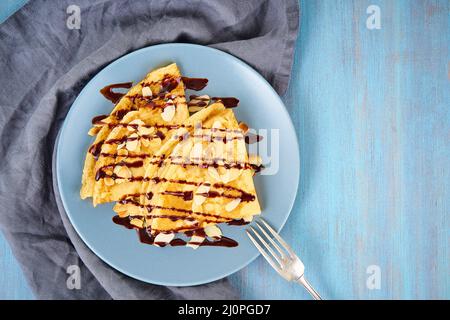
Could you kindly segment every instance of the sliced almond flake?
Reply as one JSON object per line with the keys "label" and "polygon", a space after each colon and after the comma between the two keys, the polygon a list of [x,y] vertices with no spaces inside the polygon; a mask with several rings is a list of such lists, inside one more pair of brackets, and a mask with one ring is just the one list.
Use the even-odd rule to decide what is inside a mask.
{"label": "sliced almond flake", "polygon": [[[163,112],[161,114],[162,119],[167,122],[171,121],[174,118],[176,110],[175,105],[172,104],[164,108]],[[169,101],[171,101],[170,99]]]}
{"label": "sliced almond flake", "polygon": [[226,172],[224,174],[220,175],[220,179],[224,184],[228,184],[226,183],[230,182],[230,170],[226,170]]}
{"label": "sliced almond flake", "polygon": [[119,134],[123,128],[118,126],[116,127],[115,127],[111,130],[110,134],[111,136],[115,136],[119,135]]}
{"label": "sliced almond flake", "polygon": [[131,140],[133,141],[128,141],[126,144],[126,148],[130,151],[135,151],[137,149],[139,142],[138,140]]}
{"label": "sliced almond flake", "polygon": [[210,101],[210,97],[207,95],[202,95],[192,99],[189,101],[188,106],[201,109],[207,106],[209,106],[208,105]]}
{"label": "sliced almond flake", "polygon": [[208,173],[213,179],[217,181],[221,181],[222,180],[216,168],[212,167],[208,167]]}
{"label": "sliced almond flake", "polygon": [[139,119],[136,119],[129,122],[129,126],[127,126],[127,129],[132,132],[136,131],[138,129],[135,126],[137,125],[138,127],[146,124],[141,120]]}
{"label": "sliced almond flake", "polygon": [[204,196],[199,194],[204,194],[209,192],[210,188],[210,185],[204,184],[203,184],[199,186],[195,192],[193,199],[193,205],[195,206],[199,206],[203,204],[206,200],[207,198]]}
{"label": "sliced almond flake", "polygon": [[104,181],[105,185],[110,186],[114,185],[115,184],[115,180],[109,177],[105,177],[107,178],[104,178]]}
{"label": "sliced almond flake", "polygon": [[244,216],[243,219],[245,222],[251,222],[253,219],[254,215],[246,215],[248,216]]}
{"label": "sliced almond flake", "polygon": [[114,174],[119,175],[119,172],[121,168],[120,166],[115,166],[114,169]]}
{"label": "sliced almond flake", "polygon": [[146,86],[142,88],[142,95],[145,97],[152,97],[153,95],[151,88],[147,86]]}
{"label": "sliced almond flake", "polygon": [[208,95],[203,95],[195,97],[188,102],[191,104],[195,104],[203,102],[207,105],[209,104],[210,98]]}
{"label": "sliced almond flake", "polygon": [[125,178],[127,179],[131,177],[132,175],[131,171],[128,167],[124,166],[116,166],[114,170],[114,173],[121,178]]}
{"label": "sliced almond flake", "polygon": [[146,124],[140,119],[135,119],[131,121],[130,120],[129,124],[134,126],[135,125],[142,126]]}
{"label": "sliced almond flake", "polygon": [[130,221],[130,225],[131,224],[139,228],[142,228],[143,226],[143,221],[139,219],[133,218],[135,219],[131,219]]}
{"label": "sliced almond flake", "polygon": [[167,244],[171,242],[170,241],[174,239],[175,235],[174,233],[160,233],[155,237],[154,242],[154,243],[156,246],[160,246],[156,243],[163,243]]}
{"label": "sliced almond flake", "polygon": [[206,239],[203,237],[202,237],[194,235],[195,236],[192,236],[188,243],[186,245],[187,247],[191,247],[192,249],[196,249],[200,246],[198,245],[204,242],[203,241]]}
{"label": "sliced almond flake", "polygon": [[126,148],[130,151],[135,151],[138,147],[139,142],[139,138],[138,134],[134,133],[132,134],[128,137],[134,139],[132,140],[128,140],[126,143]]}
{"label": "sliced almond flake", "polygon": [[125,149],[122,148],[118,150],[117,153],[118,156],[122,156],[126,157],[128,155],[128,151]]}
{"label": "sliced almond flake", "polygon": [[219,229],[216,225],[210,224],[212,225],[207,225],[204,229],[206,235],[211,238],[218,238],[222,236],[222,231],[221,233],[220,227]]}
{"label": "sliced almond flake", "polygon": [[121,149],[125,147],[126,143],[127,142],[124,142],[120,144],[117,146],[117,149]]}
{"label": "sliced almond flake", "polygon": [[146,135],[150,135],[154,133],[155,132],[155,128],[154,127],[150,127],[140,126],[138,129],[138,131],[141,136]]}
{"label": "sliced almond flake", "polygon": [[200,161],[198,160],[202,158],[203,151],[203,147],[202,143],[195,143],[190,153],[190,157],[191,161],[195,162],[196,161]]}
{"label": "sliced almond flake", "polygon": [[240,203],[241,202],[241,198],[237,198],[228,203],[225,207],[226,211],[229,212],[233,211]]}

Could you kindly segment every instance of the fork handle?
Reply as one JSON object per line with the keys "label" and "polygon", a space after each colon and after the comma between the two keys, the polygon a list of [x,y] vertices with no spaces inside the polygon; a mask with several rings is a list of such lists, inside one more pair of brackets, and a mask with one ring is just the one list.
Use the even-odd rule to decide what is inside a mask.
{"label": "fork handle", "polygon": [[322,300],[321,296],[317,293],[317,292],[309,283],[304,276],[303,276],[296,280],[297,283],[302,284],[315,300]]}

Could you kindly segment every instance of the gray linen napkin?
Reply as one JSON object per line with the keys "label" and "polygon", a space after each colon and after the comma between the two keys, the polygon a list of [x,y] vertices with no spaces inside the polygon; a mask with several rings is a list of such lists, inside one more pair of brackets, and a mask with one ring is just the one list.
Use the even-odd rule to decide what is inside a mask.
{"label": "gray linen napkin", "polygon": [[[154,44],[170,42],[185,42],[209,45],[237,56],[257,69],[273,86],[282,95],[288,85],[295,41],[298,33],[299,11],[297,0],[208,0],[156,1],[134,0],[64,0],[52,1],[36,0],[30,2],[0,26],[0,162],[0,226],[38,299],[236,299],[236,294],[226,279],[200,286],[183,288],[151,285],[129,278],[106,265],[87,248],[71,226],[58,198],[52,172],[52,155],[58,131],[73,101],[90,78],[110,62],[131,51]],[[77,289],[67,285],[67,268],[73,264],[80,268],[81,288]],[[72,28],[78,24],[72,17],[75,9],[69,5],[80,7],[80,29]]]}

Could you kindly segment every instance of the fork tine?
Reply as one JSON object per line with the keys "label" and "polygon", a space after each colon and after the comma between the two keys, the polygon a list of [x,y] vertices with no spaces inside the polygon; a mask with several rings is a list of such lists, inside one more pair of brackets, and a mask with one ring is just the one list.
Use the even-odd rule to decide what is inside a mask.
{"label": "fork tine", "polygon": [[255,222],[258,227],[264,235],[265,237],[269,239],[272,244],[277,250],[281,255],[282,259],[284,258],[285,254],[283,251],[273,239],[272,239],[258,222]]}
{"label": "fork tine", "polygon": [[267,261],[278,273],[281,273],[281,269],[277,266],[275,262],[266,252],[259,244],[256,240],[251,234],[249,230],[246,230],[246,232],[250,239],[254,244]]}
{"label": "fork tine", "polygon": [[295,253],[292,249],[281,237],[264,219],[260,217],[259,219],[270,232],[281,244],[289,253],[292,257],[295,257],[296,255]]}
{"label": "fork tine", "polygon": [[260,241],[275,259],[282,268],[282,262],[280,259],[272,249],[270,246],[263,238],[254,228],[250,226],[249,229],[251,229],[256,236],[257,236]]}

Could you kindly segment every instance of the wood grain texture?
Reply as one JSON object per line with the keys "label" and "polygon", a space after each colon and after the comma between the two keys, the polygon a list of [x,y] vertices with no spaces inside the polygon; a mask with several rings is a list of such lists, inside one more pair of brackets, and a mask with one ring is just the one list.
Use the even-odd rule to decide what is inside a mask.
{"label": "wood grain texture", "polygon": [[0,234],[0,299],[33,299],[33,296],[29,288],[23,275],[22,271],[14,257],[8,244],[1,233]]}
{"label": "wood grain texture", "polygon": [[[284,99],[298,133],[301,152],[301,181],[295,207],[282,234],[294,247],[305,263],[307,276],[324,298],[341,299],[409,299],[450,298],[449,275],[450,148],[449,45],[449,1],[373,1],[301,1],[301,26],[290,88]],[[251,299],[310,299],[302,288],[285,282],[272,271],[261,257],[253,265],[232,277],[244,297]],[[381,30],[366,29],[366,9],[373,3],[381,8]],[[381,290],[368,290],[366,268],[376,264],[381,270]]]}
{"label": "wood grain texture", "polygon": [[[317,1],[303,0],[301,4],[301,29],[296,52],[292,79],[288,93],[283,97],[297,130],[301,152],[301,180],[295,206],[282,234],[300,255],[306,266],[306,275],[323,297],[330,299],[450,299],[449,275],[450,149],[450,110],[449,1],[393,0],[353,0]],[[298,285],[286,283],[259,257],[248,267],[232,276],[231,280],[245,299],[309,299],[308,294]],[[19,269],[4,240],[0,237],[0,298],[31,298],[30,294]],[[373,3],[381,8],[381,30],[366,29],[366,9]],[[366,268],[376,264],[381,269],[381,289],[368,290]]]}

